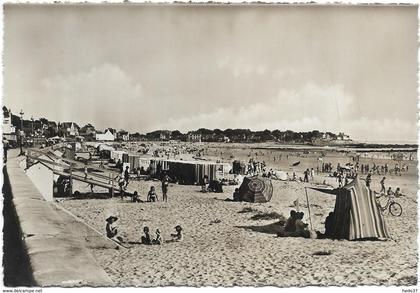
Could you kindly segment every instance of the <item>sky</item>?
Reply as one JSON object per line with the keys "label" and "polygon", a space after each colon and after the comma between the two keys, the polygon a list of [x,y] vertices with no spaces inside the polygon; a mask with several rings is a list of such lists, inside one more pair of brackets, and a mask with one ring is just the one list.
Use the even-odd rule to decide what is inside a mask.
{"label": "sky", "polygon": [[252,130],[278,130],[344,132],[357,141],[417,142],[417,6],[319,6],[229,5],[47,5],[9,4],[4,6],[4,76],[3,103],[16,114],[23,108],[26,117],[43,117],[56,121],[74,121],[81,125],[91,123],[100,129],[108,127],[143,133],[160,129],[188,131],[200,128],[248,128]]}

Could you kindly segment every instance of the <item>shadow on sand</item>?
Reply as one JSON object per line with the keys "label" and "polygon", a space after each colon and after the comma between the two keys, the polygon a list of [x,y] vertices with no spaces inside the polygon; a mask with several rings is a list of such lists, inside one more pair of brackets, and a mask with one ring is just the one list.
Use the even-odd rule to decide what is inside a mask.
{"label": "shadow on sand", "polygon": [[284,221],[279,221],[274,223],[262,226],[257,226],[253,225],[249,226],[235,226],[236,228],[240,228],[248,230],[250,230],[261,233],[270,234],[275,234],[275,235],[283,229]]}
{"label": "shadow on sand", "polygon": [[[73,195],[72,197],[54,196],[54,198],[59,199],[69,199],[74,200],[93,199],[107,199],[111,198],[111,195],[107,192],[90,193],[90,192],[83,193],[76,191]],[[119,194],[114,194],[114,197],[120,197]],[[128,193],[126,193],[126,198],[128,195]]]}

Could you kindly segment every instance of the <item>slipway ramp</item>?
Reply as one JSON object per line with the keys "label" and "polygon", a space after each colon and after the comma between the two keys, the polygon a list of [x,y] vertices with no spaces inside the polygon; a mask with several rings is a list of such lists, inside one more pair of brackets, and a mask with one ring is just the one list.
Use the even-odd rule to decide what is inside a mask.
{"label": "slipway ramp", "polygon": [[[96,186],[108,189],[111,195],[113,195],[114,191],[119,189],[118,185],[114,184],[115,180],[115,172],[110,172],[109,177],[96,172],[88,171],[88,175],[86,179],[83,172],[77,171],[71,171],[74,167],[71,165],[66,165],[62,163],[55,162],[54,160],[40,157],[32,155],[35,151],[31,150],[31,153],[27,154],[27,158],[34,161],[41,162],[49,166],[49,167],[53,172],[55,174],[60,175],[79,181]],[[98,168],[93,168],[90,166],[87,167],[94,170],[98,170]],[[43,155],[43,152],[37,152]]]}

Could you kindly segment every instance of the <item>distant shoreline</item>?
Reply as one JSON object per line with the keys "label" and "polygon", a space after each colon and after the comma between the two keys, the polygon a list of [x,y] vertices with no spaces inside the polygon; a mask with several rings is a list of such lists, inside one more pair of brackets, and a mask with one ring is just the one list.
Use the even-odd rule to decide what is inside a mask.
{"label": "distant shoreline", "polygon": [[226,148],[245,147],[255,149],[280,150],[291,151],[313,150],[326,151],[351,152],[351,151],[366,152],[417,152],[418,146],[417,144],[381,144],[357,143],[341,144],[339,145],[335,144],[320,146],[309,144],[291,144],[293,143],[284,144],[276,142],[252,143],[223,143],[209,142],[210,147],[212,145],[219,147],[222,146]]}

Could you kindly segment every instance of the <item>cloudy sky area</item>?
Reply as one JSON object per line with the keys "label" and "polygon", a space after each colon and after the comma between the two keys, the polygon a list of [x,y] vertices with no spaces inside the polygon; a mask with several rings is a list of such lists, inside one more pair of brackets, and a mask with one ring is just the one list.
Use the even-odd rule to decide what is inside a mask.
{"label": "cloudy sky area", "polygon": [[90,122],[99,128],[111,127],[144,133],[151,130],[166,129],[192,130],[201,127],[212,128],[249,128],[253,130],[273,129],[303,131],[315,129],[334,132],[345,131],[355,140],[412,142],[417,140],[417,12],[415,7],[362,7],[208,6],[148,6],[140,5],[76,6],[6,5],[4,35],[4,103],[16,113],[22,108],[26,117],[44,117],[58,121],[76,121],[80,126]]}

